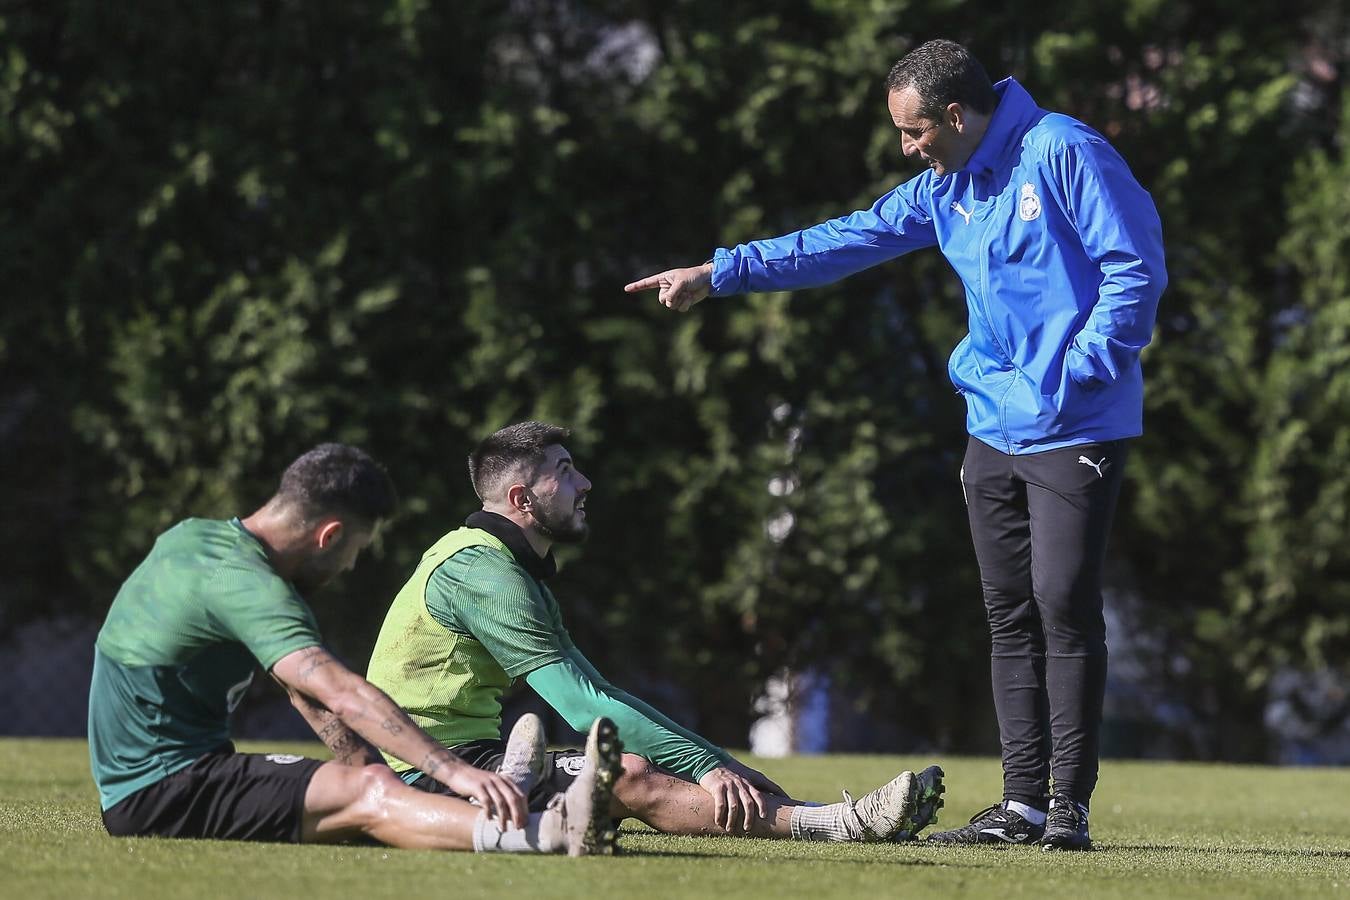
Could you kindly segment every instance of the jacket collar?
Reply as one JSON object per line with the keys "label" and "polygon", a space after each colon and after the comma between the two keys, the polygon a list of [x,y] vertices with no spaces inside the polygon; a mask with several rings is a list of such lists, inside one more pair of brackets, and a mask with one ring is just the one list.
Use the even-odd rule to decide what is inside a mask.
{"label": "jacket collar", "polygon": [[503,543],[511,552],[517,562],[533,579],[541,581],[550,577],[556,573],[556,563],[551,549],[545,556],[541,557],[533,550],[520,527],[501,515],[483,510],[479,510],[468,516],[465,521],[466,526],[485,531]]}
{"label": "jacket collar", "polygon": [[1007,154],[1021,139],[1034,120],[1039,111],[1032,97],[1013,77],[1007,77],[993,87],[1000,99],[990,120],[988,127],[979,144],[964,168],[972,175],[985,175],[994,171]]}

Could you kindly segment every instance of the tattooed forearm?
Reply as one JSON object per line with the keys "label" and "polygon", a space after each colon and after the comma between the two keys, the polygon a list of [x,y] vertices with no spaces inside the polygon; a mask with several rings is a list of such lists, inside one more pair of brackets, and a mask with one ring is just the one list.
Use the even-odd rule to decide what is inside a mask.
{"label": "tattooed forearm", "polygon": [[350,730],[345,730],[327,744],[336,761],[348,766],[362,766],[381,761],[379,757],[371,746]]}
{"label": "tattooed forearm", "polygon": [[418,759],[425,760],[418,768],[439,780],[449,777],[447,773],[455,770],[457,762],[413,721],[388,695],[355,674],[338,679],[333,689],[323,693],[325,718],[310,719],[315,731],[340,761],[361,759],[363,745],[369,746],[370,762],[381,762],[378,750],[411,764]]}
{"label": "tattooed forearm", "polygon": [[333,713],[310,699],[296,692],[291,692],[292,702],[298,711],[333,755],[334,759],[343,765],[358,766],[381,762],[378,752],[344,723]]}
{"label": "tattooed forearm", "polygon": [[299,677],[306,681],[310,679],[318,669],[336,663],[335,659],[325,651],[320,648],[313,648],[313,652],[308,654],[298,673]]}
{"label": "tattooed forearm", "polygon": [[444,766],[443,761],[437,757],[441,754],[435,753],[430,753],[417,767],[427,776],[433,778],[437,778],[437,772],[441,770]]}
{"label": "tattooed forearm", "polygon": [[347,765],[357,766],[379,761],[378,753],[367,743],[331,713],[324,713],[324,723],[318,731],[318,735],[337,761]]}

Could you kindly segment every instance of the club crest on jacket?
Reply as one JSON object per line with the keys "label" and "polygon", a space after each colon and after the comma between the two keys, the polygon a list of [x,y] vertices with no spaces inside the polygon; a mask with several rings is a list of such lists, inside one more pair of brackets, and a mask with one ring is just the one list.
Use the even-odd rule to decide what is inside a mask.
{"label": "club crest on jacket", "polygon": [[1033,184],[1028,182],[1022,185],[1018,206],[1019,216],[1022,221],[1030,222],[1039,218],[1042,210],[1041,203]]}

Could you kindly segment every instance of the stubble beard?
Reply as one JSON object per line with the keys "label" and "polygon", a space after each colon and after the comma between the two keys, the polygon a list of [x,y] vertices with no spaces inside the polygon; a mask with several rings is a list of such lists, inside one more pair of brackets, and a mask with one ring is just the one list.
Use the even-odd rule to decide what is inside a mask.
{"label": "stubble beard", "polygon": [[537,532],[555,543],[576,544],[584,542],[589,535],[589,524],[583,519],[578,520],[575,506],[567,516],[555,514],[552,510],[545,511],[537,505],[533,512]]}

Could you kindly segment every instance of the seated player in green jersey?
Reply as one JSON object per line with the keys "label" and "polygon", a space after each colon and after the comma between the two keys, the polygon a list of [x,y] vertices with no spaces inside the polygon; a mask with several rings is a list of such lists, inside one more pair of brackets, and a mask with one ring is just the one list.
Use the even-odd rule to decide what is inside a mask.
{"label": "seated player in green jersey", "polygon": [[[582,541],[587,533],[585,500],[592,484],[578,471],[563,444],[567,430],[542,423],[528,422],[504,428],[483,441],[469,459],[470,478],[484,507],[431,547],[394,601],[379,635],[367,677],[388,693],[436,740],[473,764],[492,770],[502,759],[500,694],[515,678],[522,678],[578,731],[599,715],[616,722],[627,750],[614,794],[614,816],[633,816],[662,832],[685,834],[736,834],[816,840],[880,840],[909,838],[934,819],[943,788],[940,769],[935,766],[918,775],[907,771],[862,798],[828,805],[806,804],[788,797],[775,783],[646,703],[608,682],[573,644],[563,623],[559,605],[544,581],[554,572],[552,544]],[[530,795],[534,807],[569,784],[573,753],[555,754],[547,775]],[[386,753],[389,763],[412,785],[438,792],[442,784]]]}
{"label": "seated player in green jersey", "polygon": [[[302,596],[319,588],[353,565],[395,503],[394,487],[383,469],[362,450],[339,444],[323,444],[289,465],[274,496],[251,516],[226,521],[187,519],[165,532],[118,592],[96,642],[88,725],[91,766],[106,828],[111,835],[314,842],[371,839],[398,847],[585,853],[612,851],[610,796],[621,753],[610,722],[595,722],[578,784],[546,810],[530,815],[522,789],[510,778],[469,766],[417,727],[387,696],[344,666],[323,647],[313,615]],[[255,663],[284,685],[294,706],[336,757],[328,763],[292,755],[236,753],[230,739],[229,716],[254,677]],[[394,757],[413,761],[433,780],[478,804],[412,790],[385,765],[370,744]]]}

